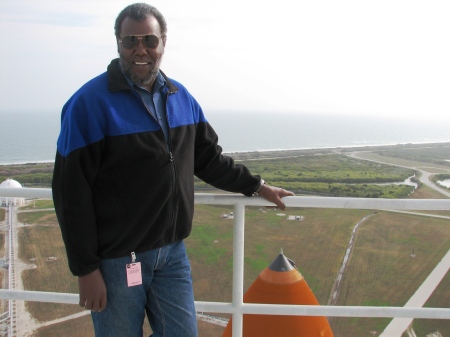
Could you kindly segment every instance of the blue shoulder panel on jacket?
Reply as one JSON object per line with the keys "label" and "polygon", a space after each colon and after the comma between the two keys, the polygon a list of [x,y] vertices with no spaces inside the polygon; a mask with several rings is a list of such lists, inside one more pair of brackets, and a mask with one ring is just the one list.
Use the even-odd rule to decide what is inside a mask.
{"label": "blue shoulder panel on jacket", "polygon": [[167,100],[167,111],[169,122],[169,124],[172,128],[185,125],[196,124],[207,121],[200,106],[193,96],[191,95],[183,85],[175,80],[171,79],[172,83],[178,87],[178,92],[170,95]]}
{"label": "blue shoulder panel on jacket", "polygon": [[108,91],[108,83],[107,74],[105,73],[88,82],[75,93],[63,107],[61,119],[61,131],[57,145],[59,153],[63,156],[67,156],[72,151],[99,141],[107,136],[116,136],[142,132],[148,132],[155,131],[160,129],[159,125],[151,116],[139,99],[130,91],[125,90],[112,93]]}

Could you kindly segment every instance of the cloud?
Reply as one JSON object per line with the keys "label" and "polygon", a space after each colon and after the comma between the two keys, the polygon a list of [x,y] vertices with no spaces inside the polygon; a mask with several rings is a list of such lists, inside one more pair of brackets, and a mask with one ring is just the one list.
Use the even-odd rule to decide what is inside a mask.
{"label": "cloud", "polygon": [[48,13],[40,14],[36,14],[25,16],[15,16],[10,17],[7,21],[12,21],[20,23],[31,24],[42,24],[55,26],[88,27],[93,25],[95,21],[95,17],[90,15],[73,13],[65,13],[64,15],[56,16],[52,14],[46,14]]}
{"label": "cloud", "polygon": [[0,19],[4,22],[23,24],[40,24],[57,26],[87,27],[95,24],[96,16],[89,13],[96,13],[94,12],[86,11],[84,5],[87,3],[83,1],[76,2],[68,0],[54,1],[43,0],[35,1],[15,0],[17,1],[3,2],[1,5]]}

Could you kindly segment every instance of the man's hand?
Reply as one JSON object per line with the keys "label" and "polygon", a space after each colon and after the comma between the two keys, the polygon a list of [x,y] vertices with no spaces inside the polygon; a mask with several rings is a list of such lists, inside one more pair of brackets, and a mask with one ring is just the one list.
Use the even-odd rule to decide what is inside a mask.
{"label": "man's hand", "polygon": [[288,196],[294,196],[294,193],[280,188],[267,185],[263,184],[261,189],[259,193],[259,195],[266,199],[268,201],[276,204],[279,209],[284,210],[286,205],[282,202],[281,198]]}
{"label": "man's hand", "polygon": [[101,312],[106,306],[107,302],[107,292],[105,284],[100,270],[98,269],[88,274],[78,278],[79,290],[79,296],[80,298],[79,305],[89,310]]}

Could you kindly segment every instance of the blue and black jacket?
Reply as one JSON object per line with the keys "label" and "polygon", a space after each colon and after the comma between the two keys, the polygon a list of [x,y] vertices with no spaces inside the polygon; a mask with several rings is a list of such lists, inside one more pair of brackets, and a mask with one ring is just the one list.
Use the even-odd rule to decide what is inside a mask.
{"label": "blue and black jacket", "polygon": [[61,121],[61,132],[58,139],[52,187],[55,207],[68,257],[70,269],[75,276],[83,276],[97,269],[101,259],[123,257],[133,252],[140,252],[160,247],[186,238],[191,232],[193,213],[194,175],[217,188],[250,196],[260,182],[259,176],[252,176],[246,167],[235,163],[230,157],[223,155],[216,133],[207,121],[198,103],[181,84],[164,76],[167,82],[165,95],[170,142],[169,150],[161,126],[148,110],[137,92],[130,88],[115,59],[111,63],[106,72],[88,82],[77,91],[63,107]]}

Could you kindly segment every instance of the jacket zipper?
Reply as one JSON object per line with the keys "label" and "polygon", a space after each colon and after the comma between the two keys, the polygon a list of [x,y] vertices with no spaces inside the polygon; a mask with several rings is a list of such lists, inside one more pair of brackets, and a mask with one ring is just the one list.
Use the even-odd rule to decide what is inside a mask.
{"label": "jacket zipper", "polygon": [[173,197],[172,202],[172,209],[170,223],[169,227],[167,229],[165,237],[165,245],[171,241],[169,235],[172,228],[174,233],[176,229],[175,218],[175,214],[178,212],[177,207],[177,186],[176,169],[172,151],[172,143],[171,130],[168,119],[167,112],[167,104],[169,97],[169,95],[174,93],[169,90],[166,95],[165,108],[165,117],[167,122],[168,128],[169,155],[169,161],[171,165],[172,172],[172,193]]}

